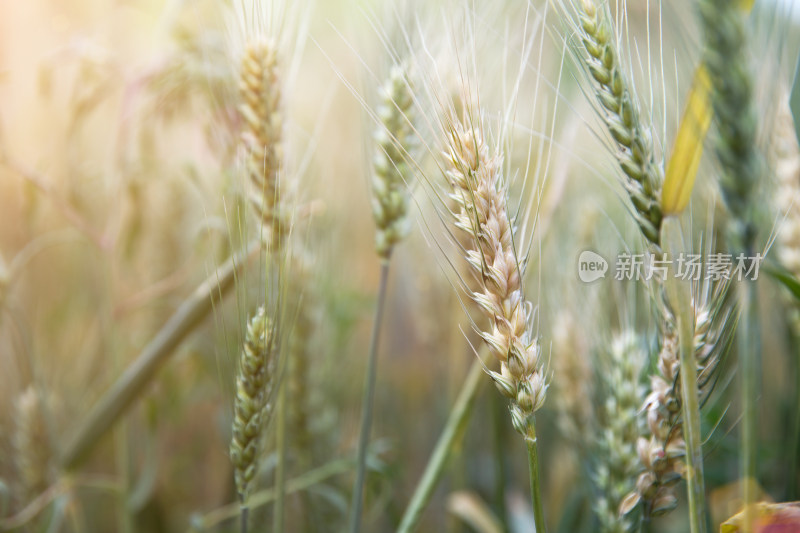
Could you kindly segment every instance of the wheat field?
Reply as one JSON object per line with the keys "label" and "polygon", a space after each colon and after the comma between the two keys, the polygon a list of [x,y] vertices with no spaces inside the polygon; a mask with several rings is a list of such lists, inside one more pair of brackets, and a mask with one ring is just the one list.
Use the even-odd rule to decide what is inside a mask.
{"label": "wheat field", "polygon": [[800,531],[800,4],[791,0],[432,0],[144,0],[33,0],[0,2],[0,532],[382,532],[513,533],[664,532],[783,533]]}

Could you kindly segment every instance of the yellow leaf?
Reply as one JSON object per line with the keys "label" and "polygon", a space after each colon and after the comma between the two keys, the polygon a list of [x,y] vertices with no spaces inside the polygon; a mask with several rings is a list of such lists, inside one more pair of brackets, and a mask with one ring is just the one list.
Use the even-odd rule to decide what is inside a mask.
{"label": "yellow leaf", "polygon": [[710,82],[708,74],[704,66],[700,66],[696,71],[685,110],[681,120],[672,153],[667,165],[666,174],[662,192],[662,211],[665,216],[680,214],[686,207],[690,199],[703,150],[703,143],[712,119],[712,111],[710,99]]}
{"label": "yellow leaf", "polygon": [[740,4],[742,8],[743,9],[747,12],[751,11],[753,6],[755,2],[755,0],[740,0]]}

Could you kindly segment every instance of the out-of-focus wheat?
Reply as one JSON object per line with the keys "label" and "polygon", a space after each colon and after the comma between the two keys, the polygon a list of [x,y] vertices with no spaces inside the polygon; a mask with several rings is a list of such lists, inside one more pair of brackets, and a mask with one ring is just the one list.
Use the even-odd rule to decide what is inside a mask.
{"label": "out-of-focus wheat", "polygon": [[18,476],[18,492],[26,501],[34,498],[47,488],[52,479],[52,467],[53,456],[44,413],[45,406],[37,390],[32,386],[28,386],[19,396],[15,403],[15,429],[13,434],[14,460]]}
{"label": "out-of-focus wheat", "polygon": [[262,230],[270,248],[279,249],[284,243],[290,224],[284,191],[281,181],[283,167],[281,150],[283,120],[281,110],[281,90],[277,51],[274,43],[264,39],[256,39],[247,44],[242,58],[239,84],[241,101],[239,108],[244,124],[241,138],[246,151],[246,167],[250,183],[250,201],[263,224]]}
{"label": "out-of-focus wheat", "polygon": [[380,123],[375,132],[374,136],[377,147],[374,159],[372,185],[373,198],[372,203],[373,215],[377,229],[376,236],[376,250],[381,258],[388,258],[395,245],[408,234],[410,223],[408,211],[410,193],[409,187],[413,172],[409,161],[413,160],[418,142],[414,128],[414,97],[405,70],[399,66],[394,66],[382,90],[382,99],[377,111],[377,117]]}
{"label": "out-of-focus wheat", "polygon": [[242,505],[246,506],[251,487],[259,467],[266,428],[272,414],[272,391],[275,381],[276,343],[272,324],[263,307],[254,314],[248,324],[244,345],[239,362],[234,405],[233,433],[230,449],[230,455],[233,464],[237,489]]}
{"label": "out-of-focus wheat", "polygon": [[607,388],[598,415],[599,427],[596,450],[594,480],[601,492],[593,507],[601,523],[602,531],[609,533],[624,533],[632,530],[633,522],[629,517],[619,514],[619,508],[623,500],[633,488],[640,464],[637,452],[637,439],[642,429],[639,413],[646,391],[642,381],[644,367],[647,357],[640,338],[629,329],[615,337],[608,351],[607,366],[602,366],[601,370],[607,378]]}

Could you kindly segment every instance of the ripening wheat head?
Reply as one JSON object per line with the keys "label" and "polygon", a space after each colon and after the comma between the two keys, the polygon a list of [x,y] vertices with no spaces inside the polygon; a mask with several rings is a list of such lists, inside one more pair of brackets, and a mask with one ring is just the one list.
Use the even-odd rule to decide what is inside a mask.
{"label": "ripening wheat head", "polygon": [[645,120],[634,86],[629,82],[630,75],[626,70],[618,44],[617,31],[607,5],[597,0],[561,0],[561,7],[572,34],[571,40],[576,61],[584,71],[588,94],[593,94],[597,103],[596,108],[615,144],[614,154],[624,175],[623,184],[634,208],[633,214],[644,237],[654,246],[660,246],[661,223],[663,218],[660,201],[664,170],[655,153],[652,126]]}
{"label": "ripening wheat head", "polygon": [[[641,505],[646,516],[658,516],[669,512],[678,505],[674,486],[684,477],[685,467],[684,458],[686,451],[681,413],[679,349],[676,318],[666,305],[662,305],[660,311],[663,318],[660,349],[655,374],[650,377],[650,387],[643,406],[647,423],[647,436],[639,437],[637,447],[642,469],[637,480],[635,490],[631,491],[620,506],[620,513],[624,515]],[[734,311],[728,299],[730,285],[727,280],[706,280],[692,285],[692,310],[694,317],[694,346],[697,365],[697,391],[701,406],[707,401],[720,375],[720,364],[730,344]]]}
{"label": "ripening wheat head", "polygon": [[507,189],[502,170],[502,155],[488,144],[483,121],[476,110],[466,107],[461,119],[448,120],[444,142],[445,173],[451,189],[451,197],[459,207],[453,214],[453,224],[468,236],[467,260],[479,283],[479,288],[471,293],[471,297],[489,320],[492,328],[482,331],[481,335],[500,364],[500,372],[489,372],[498,388],[511,402],[512,421],[516,430],[526,437],[532,424],[532,416],[544,403],[547,386],[541,366],[541,348],[533,329],[534,307],[524,296],[523,289],[524,263],[519,259],[514,241],[515,229],[507,204]]}
{"label": "ripening wheat head", "polygon": [[598,418],[602,428],[598,433],[596,449],[596,464],[593,477],[600,493],[593,507],[601,525],[601,531],[608,533],[623,533],[632,530],[633,522],[629,517],[620,515],[618,510],[623,500],[633,488],[640,465],[637,453],[637,440],[643,425],[639,414],[646,390],[642,378],[647,356],[642,340],[632,329],[627,329],[614,337],[606,354],[607,367],[602,368],[607,386],[604,398],[598,409]]}
{"label": "ripening wheat head", "polygon": [[234,404],[233,434],[230,446],[230,454],[234,469],[237,490],[242,504],[246,504],[261,458],[264,435],[272,413],[271,397],[275,382],[276,356],[276,341],[271,322],[262,306],[254,315],[248,323],[244,344],[240,359],[236,383],[236,394]]}
{"label": "ripening wheat head", "polygon": [[229,25],[231,36],[231,52],[234,64],[238,64],[238,109],[241,120],[241,146],[244,153],[244,164],[248,182],[245,187],[250,204],[261,225],[261,231],[269,250],[276,251],[283,247],[292,223],[293,182],[288,179],[285,158],[285,113],[283,100],[288,83],[286,71],[292,68],[284,63],[297,58],[293,55],[294,11],[288,9],[284,2],[268,2],[260,0],[235,0]]}
{"label": "ripening wheat head", "polygon": [[380,123],[375,131],[374,138],[377,145],[373,165],[372,191],[373,195],[372,207],[376,228],[376,250],[383,259],[388,258],[396,244],[406,236],[409,230],[410,220],[408,216],[409,198],[409,184],[413,175],[413,168],[410,163],[414,158],[418,143],[414,123],[414,96],[405,67],[394,65],[382,89],[381,102],[377,110],[377,118]]}

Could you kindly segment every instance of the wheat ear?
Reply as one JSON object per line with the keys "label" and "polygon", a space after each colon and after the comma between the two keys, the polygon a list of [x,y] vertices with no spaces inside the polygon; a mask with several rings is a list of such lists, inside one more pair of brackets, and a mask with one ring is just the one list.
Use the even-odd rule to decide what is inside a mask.
{"label": "wheat ear", "polygon": [[282,165],[282,134],[281,89],[276,48],[270,41],[256,39],[247,44],[242,58],[239,82],[240,100],[239,110],[243,121],[242,142],[246,150],[246,168],[251,188],[249,195],[250,202],[263,224],[264,235],[271,247],[277,248],[283,245],[289,226],[280,180]]}
{"label": "wheat ear", "polygon": [[276,346],[271,324],[262,306],[248,322],[244,344],[239,363],[239,368],[236,383],[236,394],[234,406],[233,433],[230,448],[230,455],[234,468],[235,480],[242,507],[246,508],[252,484],[258,469],[266,426],[272,414],[271,398],[275,381]]}
{"label": "wheat ear", "polygon": [[[657,367],[658,373],[650,377],[650,390],[643,407],[647,417],[648,437],[640,437],[637,443],[638,455],[644,470],[639,474],[635,489],[628,494],[620,509],[622,515],[628,514],[640,503],[644,505],[645,516],[660,516],[676,508],[675,484],[684,477],[686,465],[684,460],[687,450],[683,427],[678,336],[676,318],[665,308],[661,348],[658,356]],[[707,400],[716,381],[722,356],[728,345],[726,330],[731,313],[724,308],[724,287],[719,287],[706,304],[693,304],[694,322],[694,354],[697,364],[696,378],[697,384],[697,395],[700,406]]]}
{"label": "wheat ear", "polygon": [[733,246],[736,250],[749,251],[755,237],[755,204],[753,196],[761,170],[761,164],[757,149],[756,136],[757,117],[753,97],[753,81],[747,57],[747,33],[745,25],[745,12],[738,3],[727,0],[701,0],[698,5],[705,43],[703,59],[709,74],[711,85],[711,100],[718,132],[716,151],[719,160],[721,172],[720,184],[723,198],[731,214],[729,225]]}
{"label": "wheat ear", "polygon": [[377,146],[373,164],[372,190],[373,194],[372,206],[376,229],[376,250],[380,257],[388,258],[395,245],[405,237],[409,230],[409,220],[408,215],[409,195],[408,182],[413,174],[409,161],[412,157],[418,142],[414,131],[413,94],[405,75],[405,70],[399,66],[394,66],[382,90],[382,100],[377,110],[377,117],[380,123],[373,136]]}
{"label": "wheat ear", "polygon": [[594,93],[599,104],[600,113],[618,148],[616,155],[621,169],[628,178],[623,182],[634,207],[634,215],[642,233],[654,246],[659,247],[662,216],[660,201],[660,192],[663,180],[663,168],[655,159],[651,130],[642,120],[639,106],[634,93],[626,78],[617,47],[613,24],[607,8],[599,8],[593,0],[580,0],[579,23],[577,30],[583,45],[579,52],[581,60],[594,83]]}
{"label": "wheat ear", "polygon": [[642,374],[646,357],[640,339],[631,331],[626,331],[614,338],[609,351],[607,374],[608,389],[604,401],[600,405],[598,416],[602,428],[597,443],[597,456],[599,460],[594,472],[594,480],[600,491],[600,496],[593,506],[603,532],[609,533],[624,533],[632,530],[633,524],[630,518],[619,513],[620,505],[633,486],[640,464],[637,452],[637,440],[641,430],[639,412],[646,390],[642,382]]}
{"label": "wheat ear", "polygon": [[480,332],[492,354],[500,363],[500,372],[488,372],[502,394],[509,399],[512,425],[524,438],[528,447],[531,472],[531,487],[537,531],[545,531],[538,479],[538,452],[534,414],[545,402],[547,385],[541,366],[541,348],[533,331],[534,305],[525,299],[522,286],[525,264],[518,257],[515,245],[513,220],[507,209],[507,188],[502,173],[502,158],[500,154],[490,152],[481,121],[467,110],[461,121],[455,120],[446,123],[445,173],[451,188],[451,197],[458,205],[458,212],[453,212],[455,226],[466,233],[470,240],[465,256],[481,287],[470,295],[490,321],[491,329]]}
{"label": "wheat ear", "polygon": [[410,163],[417,142],[413,121],[413,109],[414,98],[404,68],[394,65],[383,89],[382,101],[378,109],[377,116],[380,122],[374,135],[377,146],[374,162],[372,185],[373,191],[373,214],[377,230],[376,237],[376,250],[381,260],[378,296],[371,338],[362,398],[362,411],[357,452],[356,471],[350,520],[350,533],[360,532],[363,500],[363,488],[366,476],[366,457],[371,427],[377,369],[377,350],[388,282],[390,259],[393,248],[408,232],[408,209],[409,197],[408,184],[412,175]]}

